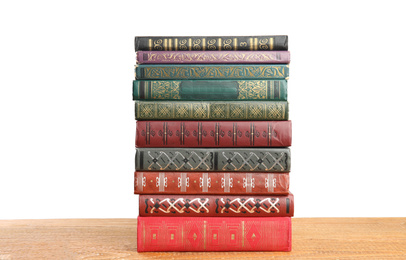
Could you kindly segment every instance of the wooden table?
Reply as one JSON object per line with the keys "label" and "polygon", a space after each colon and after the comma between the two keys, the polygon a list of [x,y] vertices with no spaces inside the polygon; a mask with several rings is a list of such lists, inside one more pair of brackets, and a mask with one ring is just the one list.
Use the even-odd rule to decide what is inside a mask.
{"label": "wooden table", "polygon": [[293,251],[288,253],[278,252],[237,252],[173,253],[136,253],[136,219],[85,219],[51,220],[0,220],[0,260],[9,259],[221,259],[230,258],[235,259],[366,259],[406,259],[406,218],[293,218]]}

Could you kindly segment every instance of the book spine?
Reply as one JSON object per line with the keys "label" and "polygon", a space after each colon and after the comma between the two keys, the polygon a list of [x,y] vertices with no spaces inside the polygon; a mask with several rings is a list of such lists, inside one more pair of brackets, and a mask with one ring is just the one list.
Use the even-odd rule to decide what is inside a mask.
{"label": "book spine", "polygon": [[237,51],[246,50],[256,51],[283,50],[288,50],[288,36],[284,35],[271,35],[267,36],[226,36],[208,37],[204,36],[184,37],[135,37],[134,43],[135,47],[135,51],[220,51],[239,50]]}
{"label": "book spine", "polygon": [[180,64],[176,65],[172,64],[158,65],[145,65],[141,64],[141,65],[136,66],[136,79],[143,79],[160,80],[171,79],[176,80],[183,79],[187,79],[191,80],[196,79],[254,79],[260,80],[265,79],[288,79],[289,75],[289,65],[275,64],[197,64]]}
{"label": "book spine", "polygon": [[[247,172],[243,173],[229,172],[134,172],[134,194],[205,194],[214,195],[219,194],[248,195],[285,195],[289,193],[289,173],[255,173]],[[203,185],[205,180],[211,185]]]}
{"label": "book spine", "polygon": [[255,101],[262,100],[287,101],[287,80],[181,80],[177,81],[171,80],[133,80],[133,100],[196,100],[200,101],[205,100],[236,100]]}
{"label": "book spine", "polygon": [[288,101],[258,101],[256,102],[242,101],[160,101],[135,101],[135,119],[142,120],[227,120],[288,120]]}
{"label": "book spine", "polygon": [[170,217],[138,217],[137,234],[137,252],[168,252],[173,251],[177,252],[194,251],[240,251],[291,251],[292,242],[291,217],[259,217],[255,218],[235,217],[224,218],[218,217],[214,218],[206,217],[199,218],[183,217],[172,218]]}
{"label": "book spine", "polygon": [[136,171],[210,171],[233,172],[290,172],[290,148],[254,148],[250,149],[236,148],[232,149],[228,148],[219,149],[201,148],[136,148],[135,165]]}
{"label": "book spine", "polygon": [[294,213],[293,195],[272,195],[270,196],[246,195],[235,196],[229,195],[157,195],[139,195],[139,215],[146,217],[168,216],[169,217],[259,217],[292,217]]}
{"label": "book spine", "polygon": [[224,51],[220,52],[216,51],[192,51],[188,52],[176,51],[139,51],[137,54],[137,64],[176,64],[181,63],[188,64],[211,63],[209,64],[218,63],[222,64],[235,63],[241,64],[246,63],[256,63],[279,64],[288,64],[290,61],[290,55],[289,51]]}
{"label": "book spine", "polygon": [[136,121],[136,147],[205,147],[209,148],[222,147],[287,147],[291,145],[292,135],[292,130],[291,121]]}

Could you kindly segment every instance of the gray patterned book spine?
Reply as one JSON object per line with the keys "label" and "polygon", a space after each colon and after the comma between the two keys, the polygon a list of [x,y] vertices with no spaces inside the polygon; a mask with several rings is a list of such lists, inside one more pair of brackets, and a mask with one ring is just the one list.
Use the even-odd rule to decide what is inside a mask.
{"label": "gray patterned book spine", "polygon": [[135,167],[137,171],[201,171],[223,171],[246,172],[290,172],[290,148],[240,149],[197,149],[177,148],[176,150],[172,148],[136,148]]}

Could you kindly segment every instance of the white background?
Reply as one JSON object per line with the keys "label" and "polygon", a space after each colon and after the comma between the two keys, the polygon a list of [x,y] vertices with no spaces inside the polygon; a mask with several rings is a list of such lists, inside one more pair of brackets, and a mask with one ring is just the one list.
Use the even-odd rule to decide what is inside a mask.
{"label": "white background", "polygon": [[134,147],[135,126],[131,88],[135,58],[133,36],[244,35],[288,34],[291,65],[289,86],[290,118],[293,123],[291,190],[295,196],[295,217],[406,217],[405,125],[406,100],[405,91],[405,27],[406,21],[402,1],[205,1],[16,1],[1,1],[0,8],[0,114],[0,219],[66,218],[132,218],[138,215],[137,197],[133,195]]}

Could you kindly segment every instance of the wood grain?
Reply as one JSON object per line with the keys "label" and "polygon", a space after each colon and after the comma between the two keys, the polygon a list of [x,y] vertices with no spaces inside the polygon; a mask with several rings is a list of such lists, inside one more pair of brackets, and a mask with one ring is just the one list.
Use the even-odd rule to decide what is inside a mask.
{"label": "wood grain", "polygon": [[0,260],[9,259],[210,259],[223,259],[227,258],[240,259],[393,259],[406,259],[406,218],[293,218],[293,251],[288,253],[276,252],[241,252],[169,253],[136,253],[136,219],[84,219],[38,220],[0,220]]}

